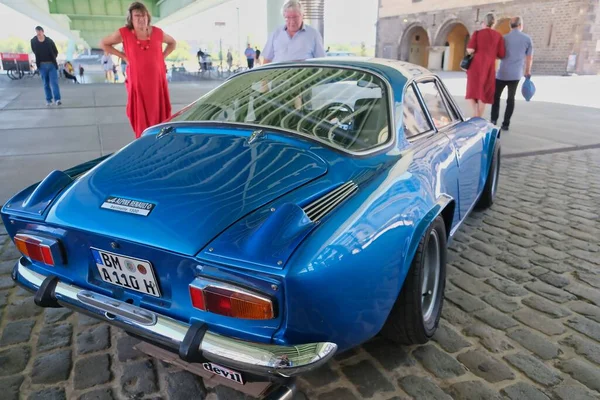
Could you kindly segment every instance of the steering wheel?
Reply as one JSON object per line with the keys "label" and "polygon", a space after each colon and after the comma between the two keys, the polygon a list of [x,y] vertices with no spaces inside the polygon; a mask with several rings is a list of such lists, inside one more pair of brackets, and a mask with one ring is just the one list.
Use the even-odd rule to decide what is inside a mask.
{"label": "steering wheel", "polygon": [[319,122],[315,128],[315,132],[317,136],[328,139],[332,144],[343,145],[344,140],[340,140],[343,138],[349,139],[350,133],[352,132],[354,124],[354,119],[351,115],[355,112],[352,107],[344,103],[339,102],[335,102],[327,105],[319,110],[315,117]]}

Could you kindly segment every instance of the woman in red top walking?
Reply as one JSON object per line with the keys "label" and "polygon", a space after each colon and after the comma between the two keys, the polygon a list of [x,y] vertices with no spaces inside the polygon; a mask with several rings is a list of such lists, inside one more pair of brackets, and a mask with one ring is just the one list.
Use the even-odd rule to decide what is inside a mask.
{"label": "woman in red top walking", "polygon": [[495,16],[491,13],[486,15],[482,25],[482,29],[475,32],[471,38],[467,47],[467,52],[474,55],[470,66],[467,71],[467,82],[466,99],[468,99],[473,111],[474,117],[481,117],[484,113],[486,104],[494,104],[495,84],[495,68],[496,58],[505,58],[505,48],[503,35],[491,28],[495,23]]}
{"label": "woman in red top walking", "polygon": [[[136,137],[138,139],[146,128],[163,122],[171,117],[171,106],[166,76],[166,68],[164,59],[176,48],[176,41],[170,36],[157,27],[150,25],[151,17],[145,5],[139,2],[134,2],[129,6],[126,25],[102,40],[100,45],[105,51],[127,61],[127,73],[126,86],[128,94],[128,99],[126,111]],[[123,42],[123,52],[117,50],[113,46]],[[162,43],[168,44],[163,52]]]}

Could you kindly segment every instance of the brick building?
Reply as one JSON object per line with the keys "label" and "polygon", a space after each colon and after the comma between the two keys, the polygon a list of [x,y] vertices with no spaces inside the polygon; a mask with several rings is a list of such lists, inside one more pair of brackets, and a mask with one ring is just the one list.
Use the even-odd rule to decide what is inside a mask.
{"label": "brick building", "polygon": [[524,32],[532,37],[535,48],[533,74],[552,74],[559,75],[571,72],[582,74],[600,74],[600,0],[392,0],[379,0],[379,14],[377,28],[376,54],[380,57],[409,61],[436,70],[460,70],[460,62],[471,34],[479,28],[484,17],[489,12],[494,12],[497,21],[496,30],[506,34],[510,29],[508,18],[518,15],[524,17]]}

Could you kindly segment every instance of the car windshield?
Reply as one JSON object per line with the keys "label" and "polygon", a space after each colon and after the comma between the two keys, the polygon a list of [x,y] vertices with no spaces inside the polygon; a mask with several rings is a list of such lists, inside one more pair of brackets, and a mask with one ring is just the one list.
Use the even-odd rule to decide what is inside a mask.
{"label": "car windshield", "polygon": [[386,87],[382,80],[370,73],[358,70],[327,67],[285,67],[280,68],[262,68],[234,77],[215,90],[202,97],[188,109],[175,117],[171,121],[216,121],[238,123],[246,123],[280,129],[311,137],[337,148],[353,152],[359,152],[371,149],[387,142],[390,138],[388,126],[388,95]]}

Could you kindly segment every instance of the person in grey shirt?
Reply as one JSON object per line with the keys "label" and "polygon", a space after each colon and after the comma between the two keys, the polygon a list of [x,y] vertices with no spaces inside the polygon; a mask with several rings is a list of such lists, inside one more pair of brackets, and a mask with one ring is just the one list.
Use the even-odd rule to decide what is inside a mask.
{"label": "person in grey shirt", "polygon": [[285,20],[285,25],[281,26],[271,33],[265,46],[262,55],[264,60],[263,64],[267,64],[271,62],[300,61],[312,58],[325,57],[323,39],[317,30],[307,25],[303,21],[303,8],[301,3],[297,0],[289,0],[284,5],[282,9]]}
{"label": "person in grey shirt", "polygon": [[511,32],[504,36],[506,52],[505,58],[501,60],[500,66],[497,72],[496,79],[495,97],[491,112],[491,122],[496,124],[499,116],[500,98],[506,86],[508,88],[508,96],[506,108],[502,125],[502,130],[509,130],[510,120],[514,111],[515,101],[515,97],[520,80],[523,76],[530,77],[533,58],[533,45],[531,37],[523,33],[523,21],[521,17],[514,17],[510,19]]}

